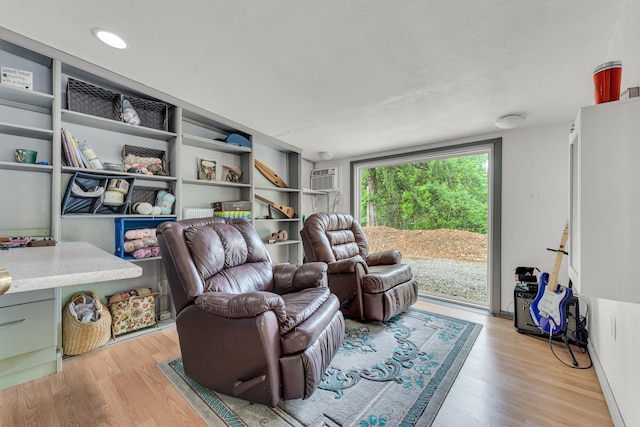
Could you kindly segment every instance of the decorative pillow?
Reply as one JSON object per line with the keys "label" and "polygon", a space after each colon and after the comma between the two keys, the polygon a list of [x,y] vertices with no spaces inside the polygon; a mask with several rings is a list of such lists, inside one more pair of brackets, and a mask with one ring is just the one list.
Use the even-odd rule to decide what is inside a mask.
{"label": "decorative pillow", "polygon": [[108,299],[109,305],[109,309],[112,315],[112,333],[113,337],[129,332],[156,325],[157,323],[155,305],[155,298],[158,292],[152,293],[150,288],[138,288],[112,295]]}

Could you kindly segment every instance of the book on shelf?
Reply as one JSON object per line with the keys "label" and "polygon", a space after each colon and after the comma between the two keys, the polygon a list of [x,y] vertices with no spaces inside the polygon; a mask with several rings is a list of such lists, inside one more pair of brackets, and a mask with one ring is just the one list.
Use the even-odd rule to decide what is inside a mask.
{"label": "book on shelf", "polygon": [[220,201],[211,203],[211,207],[216,211],[250,211],[252,207],[250,201],[242,200],[237,200],[235,201]]}
{"label": "book on shelf", "polygon": [[72,134],[67,129],[62,129],[62,140],[66,150],[67,156],[67,165],[74,167],[81,167],[80,160],[78,156]]}
{"label": "book on shelf", "polygon": [[233,219],[242,218],[244,219],[251,220],[251,211],[215,211],[214,209],[213,216],[216,217],[226,218]]}
{"label": "book on shelf", "polygon": [[199,158],[197,159],[198,167],[198,179],[201,180],[216,181],[216,166],[217,162],[214,160]]}
{"label": "book on shelf", "polygon": [[63,159],[67,166],[90,169],[105,169],[101,161],[90,146],[85,140],[80,144],[68,129],[61,129]]}

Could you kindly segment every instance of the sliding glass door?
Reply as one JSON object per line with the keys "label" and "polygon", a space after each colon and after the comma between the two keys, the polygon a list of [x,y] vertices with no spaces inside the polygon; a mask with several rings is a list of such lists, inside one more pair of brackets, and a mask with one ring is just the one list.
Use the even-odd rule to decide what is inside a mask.
{"label": "sliding glass door", "polygon": [[490,237],[495,230],[491,213],[495,209],[493,179],[496,167],[495,141],[441,149],[437,149],[361,161],[352,163],[354,190],[354,213],[361,223],[369,241],[371,251],[399,249],[403,255],[403,262],[410,264],[421,295],[489,309],[493,308],[492,294],[500,290],[491,288],[492,259],[495,255]]}

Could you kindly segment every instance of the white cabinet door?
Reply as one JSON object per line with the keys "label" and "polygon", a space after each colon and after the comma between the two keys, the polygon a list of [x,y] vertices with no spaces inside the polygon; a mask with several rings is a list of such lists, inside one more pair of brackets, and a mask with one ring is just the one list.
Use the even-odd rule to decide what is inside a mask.
{"label": "white cabinet door", "polygon": [[636,283],[637,277],[635,271],[640,260],[638,244],[640,240],[640,226],[638,220],[640,205],[640,100],[630,100],[597,105],[583,108],[580,113],[577,143],[577,151],[574,142],[573,155],[578,155],[572,165],[578,167],[578,171],[573,170],[571,174],[573,178],[571,200],[573,210],[578,209],[578,220],[571,232],[575,236],[569,249],[579,255],[579,260],[574,259],[573,266],[578,268],[577,290],[581,295],[631,302],[640,302],[640,286]]}

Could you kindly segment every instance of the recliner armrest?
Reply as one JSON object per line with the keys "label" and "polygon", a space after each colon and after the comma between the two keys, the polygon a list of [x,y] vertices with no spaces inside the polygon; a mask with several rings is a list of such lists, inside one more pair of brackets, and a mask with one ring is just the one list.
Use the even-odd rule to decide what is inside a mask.
{"label": "recliner armrest", "polygon": [[196,306],[203,310],[216,315],[228,318],[241,318],[254,317],[268,311],[274,311],[279,323],[283,323],[286,319],[285,303],[279,295],[270,292],[262,291],[240,294],[235,294],[216,292],[209,292],[199,295],[195,301]]}
{"label": "recliner armrest", "polygon": [[367,256],[367,264],[371,266],[377,265],[381,265],[402,264],[402,256],[399,250],[393,250],[388,250],[379,252],[371,253]]}
{"label": "recliner armrest", "polygon": [[327,274],[327,264],[323,262],[310,262],[302,265],[290,264],[277,264],[273,266],[274,274],[274,291],[280,295],[309,288],[328,287]]}
{"label": "recliner armrest", "polygon": [[333,262],[328,263],[328,274],[333,274],[352,273],[356,271],[356,266],[361,264],[366,274],[368,271],[368,267],[366,263],[362,257],[358,255],[353,257]]}

